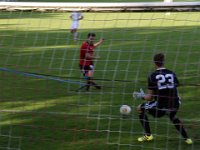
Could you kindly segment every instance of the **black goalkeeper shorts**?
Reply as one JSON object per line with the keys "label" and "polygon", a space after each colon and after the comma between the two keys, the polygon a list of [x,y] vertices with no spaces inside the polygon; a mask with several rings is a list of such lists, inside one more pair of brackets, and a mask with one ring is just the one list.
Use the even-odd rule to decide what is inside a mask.
{"label": "black goalkeeper shorts", "polygon": [[176,114],[178,110],[179,106],[176,107],[178,108],[169,108],[171,109],[167,108],[158,108],[158,104],[157,101],[149,101],[151,102],[146,102],[141,105],[141,109],[146,112],[147,112],[151,115],[156,118],[159,118],[165,115],[167,115],[171,116],[172,114],[175,115],[176,115]]}

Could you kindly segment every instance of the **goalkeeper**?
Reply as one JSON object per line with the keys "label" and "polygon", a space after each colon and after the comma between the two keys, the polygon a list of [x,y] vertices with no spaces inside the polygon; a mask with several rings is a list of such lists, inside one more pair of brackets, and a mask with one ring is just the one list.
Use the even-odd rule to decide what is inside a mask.
{"label": "goalkeeper", "polygon": [[80,69],[87,81],[85,87],[86,85],[86,90],[89,91],[90,87],[90,86],[94,86],[98,89],[101,89],[101,86],[98,85],[92,81],[92,79],[94,71],[94,64],[93,60],[97,59],[100,57],[98,56],[94,56],[94,48],[95,48],[104,42],[104,40],[102,37],[98,42],[94,43],[95,37],[96,35],[93,33],[88,33],[87,40],[84,42],[83,43],[80,49],[80,60],[79,65]]}
{"label": "goalkeeper", "polygon": [[139,92],[134,92],[133,94],[134,98],[138,99],[142,99],[148,101],[136,107],[139,114],[139,119],[145,132],[144,136],[138,138],[139,143],[140,142],[153,140],[153,138],[152,134],[150,130],[149,122],[146,113],[147,112],[154,117],[160,118],[161,117],[165,115],[167,115],[172,123],[173,123],[177,131],[180,133],[187,144],[193,144],[192,140],[188,137],[187,133],[178,117],[175,116],[178,111],[180,103],[180,99],[178,95],[177,87],[179,86],[179,82],[177,78],[175,73],[165,68],[164,67],[164,55],[161,53],[154,55],[154,62],[156,69],[156,71],[151,74],[148,78],[148,92],[146,95],[141,88]]}

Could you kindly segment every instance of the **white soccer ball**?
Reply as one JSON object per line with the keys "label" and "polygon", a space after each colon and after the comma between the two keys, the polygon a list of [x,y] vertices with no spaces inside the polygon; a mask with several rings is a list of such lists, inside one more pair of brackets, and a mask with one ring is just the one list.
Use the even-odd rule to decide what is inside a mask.
{"label": "white soccer ball", "polygon": [[127,115],[131,113],[131,107],[127,105],[122,105],[120,108],[120,113],[123,115]]}

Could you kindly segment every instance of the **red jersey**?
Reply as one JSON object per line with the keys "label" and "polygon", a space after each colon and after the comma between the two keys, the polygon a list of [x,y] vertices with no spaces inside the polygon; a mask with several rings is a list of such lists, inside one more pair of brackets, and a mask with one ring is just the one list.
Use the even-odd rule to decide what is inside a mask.
{"label": "red jersey", "polygon": [[94,50],[94,45],[90,45],[86,42],[83,42],[83,43],[80,49],[80,65],[84,66],[88,66],[92,64],[93,64],[93,60],[88,58],[86,58],[86,53],[88,53],[93,56]]}

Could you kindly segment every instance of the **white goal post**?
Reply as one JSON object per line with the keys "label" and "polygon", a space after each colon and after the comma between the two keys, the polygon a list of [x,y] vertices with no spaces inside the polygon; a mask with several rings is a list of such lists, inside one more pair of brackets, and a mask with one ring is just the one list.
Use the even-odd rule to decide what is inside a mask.
{"label": "white goal post", "polygon": [[148,2],[142,3],[144,2],[132,3],[127,2],[121,3],[82,3],[84,2],[78,3],[57,3],[51,2],[53,3],[47,2],[0,2],[0,10],[3,11],[21,11],[19,10],[28,11],[59,11],[63,12],[78,11],[85,11],[89,12],[96,11],[199,11],[200,9],[200,2],[168,2],[165,1],[161,2]]}

